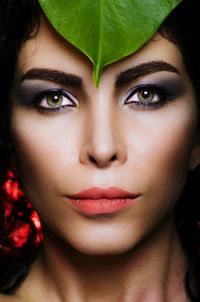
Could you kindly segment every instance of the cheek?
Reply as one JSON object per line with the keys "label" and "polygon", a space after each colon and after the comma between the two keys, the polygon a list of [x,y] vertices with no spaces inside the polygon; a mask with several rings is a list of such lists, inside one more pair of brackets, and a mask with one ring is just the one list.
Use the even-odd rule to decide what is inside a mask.
{"label": "cheek", "polygon": [[160,166],[165,171],[171,171],[172,175],[181,174],[185,171],[184,174],[188,172],[191,154],[196,132],[196,126],[194,120],[190,119],[186,117],[182,120],[176,117],[176,121],[172,121],[172,123],[169,121],[164,121],[161,125],[159,130],[160,134],[155,134],[153,138],[153,142],[148,144],[153,148],[149,149],[152,154],[152,160],[154,159],[157,163],[158,167]]}
{"label": "cheek", "polygon": [[16,151],[16,155],[20,173],[25,181],[24,185],[29,188],[33,185],[38,188],[44,186],[55,186],[62,181],[61,178],[63,174],[62,171],[66,171],[65,175],[70,172],[79,155],[78,153],[81,133],[80,129],[81,129],[79,121],[73,122],[73,115],[69,116],[49,117],[38,116],[38,113],[31,113],[27,114],[27,111],[19,110],[16,109],[13,113],[12,120],[12,135]]}
{"label": "cheek", "polygon": [[145,113],[144,112],[142,117],[141,115],[136,116],[135,122],[132,128],[132,136],[129,130],[128,140],[130,148],[129,152],[132,163],[132,167],[136,172],[136,177],[135,182],[144,186],[139,188],[142,190],[145,189],[152,198],[157,198],[158,201],[163,199],[175,201],[179,196],[184,184],[189,168],[193,146],[196,136],[197,121],[196,106],[188,106],[186,102],[179,106],[172,106],[172,110],[163,110]]}

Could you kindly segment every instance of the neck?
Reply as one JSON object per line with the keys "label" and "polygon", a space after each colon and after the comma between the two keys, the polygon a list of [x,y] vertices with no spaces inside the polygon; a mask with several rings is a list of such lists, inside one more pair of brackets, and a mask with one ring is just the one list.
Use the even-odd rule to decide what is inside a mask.
{"label": "neck", "polygon": [[[133,302],[137,301],[144,302],[171,301],[169,302],[187,301],[185,294],[184,283],[184,277],[186,261],[176,233],[173,226],[165,225],[160,228],[155,234],[145,239],[130,251],[120,255],[96,256],[86,255],[81,253],[64,243],[50,232],[46,231],[43,248],[39,257],[28,277],[26,284],[30,284],[30,289],[26,292],[34,291],[33,284],[39,288],[34,292],[38,292],[38,301],[42,301],[42,295],[44,295],[46,300],[49,294],[49,301],[59,301],[68,302],[77,301],[83,302],[116,301]],[[45,293],[44,288],[47,289]]]}

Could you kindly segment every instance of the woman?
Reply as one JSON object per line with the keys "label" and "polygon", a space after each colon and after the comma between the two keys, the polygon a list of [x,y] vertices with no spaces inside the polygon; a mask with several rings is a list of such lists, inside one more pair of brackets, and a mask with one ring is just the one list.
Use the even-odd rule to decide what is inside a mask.
{"label": "woman", "polygon": [[[81,52],[72,46],[58,34],[41,11],[35,1],[24,1],[20,4],[13,1],[1,1],[2,9],[1,64],[2,104],[1,117],[2,157],[9,150],[8,165],[2,160],[2,171],[15,167],[28,198],[39,214],[43,225],[44,242],[39,254],[22,281],[20,275],[25,265],[11,274],[18,285],[0,296],[0,301],[152,301],[199,301],[200,260],[198,254],[198,237],[196,200],[193,195],[197,182],[197,169],[200,160],[199,145],[198,108],[199,58],[196,40],[199,35],[198,17],[199,5],[196,1],[184,0],[169,16],[151,40],[133,54],[103,69],[98,89],[94,84],[91,63]],[[184,283],[186,275],[186,288]]]}

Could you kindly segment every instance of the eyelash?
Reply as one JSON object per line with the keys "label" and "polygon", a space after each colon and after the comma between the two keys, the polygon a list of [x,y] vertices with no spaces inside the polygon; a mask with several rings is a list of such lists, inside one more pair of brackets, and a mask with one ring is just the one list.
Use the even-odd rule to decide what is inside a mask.
{"label": "eyelash", "polygon": [[[49,89],[51,90],[47,90],[40,92],[32,98],[31,103],[32,104],[35,106],[38,111],[43,112],[60,112],[64,110],[66,110],[66,108],[73,108],[77,106],[77,101],[75,97],[65,90],[59,89]],[[61,103],[58,107],[54,107],[48,104],[48,98],[50,98],[51,97],[58,97],[56,98],[62,97],[63,99]],[[66,98],[66,100],[68,103],[69,104],[62,105],[63,101],[64,103],[64,98]],[[47,104],[46,106],[42,105],[41,106],[42,102],[43,102]],[[52,100],[51,99],[53,105],[53,98]]]}
{"label": "eyelash", "polygon": [[[133,89],[126,98],[123,105],[129,105],[135,109],[139,109],[143,110],[154,109],[158,108],[164,104],[167,101],[174,98],[173,93],[169,90],[163,87],[153,84],[146,84],[144,85],[140,85]],[[75,108],[77,105],[77,101],[75,97],[70,93],[65,90],[61,89],[50,89],[40,92],[32,97],[30,104],[34,106],[38,111],[46,113],[51,112],[60,112],[69,108]],[[47,102],[47,97],[61,97],[65,98],[69,103],[65,105],[61,105],[64,101],[63,100],[60,106],[56,107],[50,106]],[[143,93],[143,97],[148,96],[152,94],[152,99],[149,101],[143,101],[139,99],[139,93]],[[46,106],[40,104],[43,102],[46,102]],[[133,97],[139,100],[131,100]]]}
{"label": "eyelash", "polygon": [[[161,87],[157,85],[147,84],[144,85],[141,85],[134,88],[125,100],[124,104],[132,106],[136,109],[154,109],[159,108],[163,104],[169,100],[173,98],[173,94],[167,89],[163,87]],[[139,93],[143,93],[143,97],[145,98],[145,92],[147,97],[152,94],[152,99],[149,101],[143,101],[139,99]],[[130,99],[134,97],[135,97],[139,100],[132,100]]]}

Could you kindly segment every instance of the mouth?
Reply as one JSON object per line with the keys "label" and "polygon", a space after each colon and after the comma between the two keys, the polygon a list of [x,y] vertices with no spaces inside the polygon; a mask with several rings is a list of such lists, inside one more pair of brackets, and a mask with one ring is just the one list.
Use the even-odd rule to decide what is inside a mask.
{"label": "mouth", "polygon": [[119,188],[115,187],[102,188],[96,187],[91,188],[87,189],[76,194],[70,196],[69,201],[80,211],[86,214],[92,215],[111,214],[122,210],[127,208],[133,204],[136,199],[139,195],[125,191]]}

